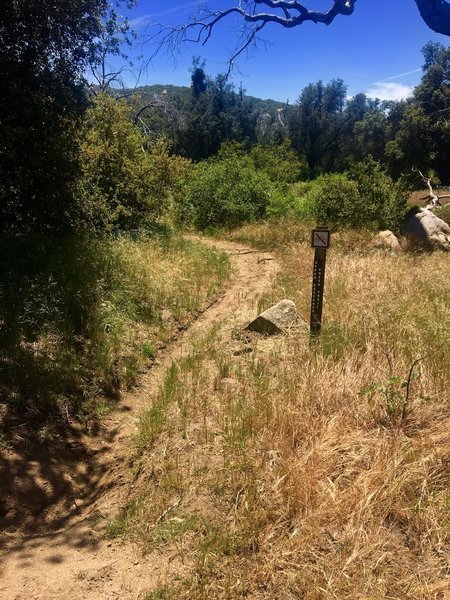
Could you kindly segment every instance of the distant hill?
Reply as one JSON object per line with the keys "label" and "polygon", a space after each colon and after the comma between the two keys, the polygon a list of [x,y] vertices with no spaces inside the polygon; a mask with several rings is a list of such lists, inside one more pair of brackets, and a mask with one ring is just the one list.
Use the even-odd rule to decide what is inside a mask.
{"label": "distant hill", "polygon": [[[147,86],[140,86],[134,90],[134,95],[141,98],[139,104],[143,105],[156,95],[164,95],[178,106],[183,104],[189,99],[191,92],[191,88],[186,86],[181,86],[157,84]],[[278,109],[282,109],[286,107],[286,103],[284,103],[270,99],[262,99],[244,94],[245,100],[253,105],[253,108],[259,112],[274,112]],[[239,94],[235,92],[237,96]]]}
{"label": "distant hill", "polygon": [[129,95],[136,115],[136,119],[149,135],[156,137],[166,135],[170,138],[173,152],[196,161],[205,159],[216,154],[224,142],[231,141],[243,144],[248,148],[263,140],[284,140],[287,134],[287,105],[274,100],[257,98],[236,90],[225,82],[208,80],[207,90],[199,92],[194,98],[192,87],[156,84],[129,90]]}

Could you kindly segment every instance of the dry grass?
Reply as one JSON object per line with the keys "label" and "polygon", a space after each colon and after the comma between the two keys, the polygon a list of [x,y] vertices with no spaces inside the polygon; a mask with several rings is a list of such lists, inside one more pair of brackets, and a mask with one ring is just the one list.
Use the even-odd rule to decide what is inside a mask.
{"label": "dry grass", "polygon": [[[450,299],[449,256],[441,253],[411,256],[356,249],[365,234],[341,233],[329,253],[325,308],[325,325],[322,337],[311,348],[305,338],[292,337],[253,341],[253,353],[235,356],[221,337],[214,334],[200,344],[193,356],[174,367],[166,382],[165,426],[140,447],[137,510],[121,531],[146,541],[147,549],[152,548],[162,520],[181,519],[177,540],[163,540],[183,560],[182,579],[164,581],[166,597],[205,598],[305,599],[442,600],[449,598],[450,502]],[[299,226],[274,231],[267,225],[246,227],[233,236],[239,240],[268,241],[282,249],[283,270],[270,293],[260,301],[263,306],[282,297],[292,298],[305,316],[309,310],[311,251]],[[177,501],[176,509],[161,517]]]}
{"label": "dry grass", "polygon": [[158,349],[213,296],[231,273],[227,255],[206,248],[197,242],[170,238],[157,239],[125,236],[114,238],[84,239],[74,238],[2,241],[2,248],[10,250],[1,271],[3,275],[0,287],[0,406],[6,409],[5,423],[21,414],[32,414],[35,423],[39,416],[58,415],[63,418],[74,412],[86,420],[98,416],[106,404],[98,401],[98,396],[105,392],[115,397],[118,387],[129,385]]}

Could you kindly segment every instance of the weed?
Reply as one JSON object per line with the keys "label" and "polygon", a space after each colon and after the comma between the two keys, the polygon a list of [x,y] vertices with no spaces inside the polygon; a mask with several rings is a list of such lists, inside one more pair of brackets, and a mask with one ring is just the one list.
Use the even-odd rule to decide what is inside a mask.
{"label": "weed", "polygon": [[164,521],[160,522],[153,530],[150,537],[150,547],[157,547],[164,544],[173,542],[187,532],[195,530],[198,526],[198,521],[196,515],[173,516]]}
{"label": "weed", "polygon": [[152,358],[153,357],[155,353],[155,349],[154,345],[150,342],[144,342],[143,346],[142,347],[142,351],[144,355],[144,357],[148,358]]}
{"label": "weed", "polygon": [[134,500],[116,517],[109,520],[107,524],[106,533],[106,537],[109,539],[113,539],[127,536],[131,533],[134,521],[138,513],[139,505],[139,501]]}
{"label": "weed", "polygon": [[383,382],[375,381],[363,388],[362,393],[371,396],[376,392],[380,392],[384,400],[384,406],[387,417],[395,423],[403,423],[405,420],[410,409],[410,395],[411,385],[413,381],[419,379],[419,374],[413,370],[419,363],[423,359],[419,358],[414,361],[409,370],[407,377],[403,378],[392,374],[393,368],[392,362],[390,358],[391,376]]}
{"label": "weed", "polygon": [[179,597],[179,592],[168,586],[162,586],[148,593],[144,598],[144,600],[177,600]]}

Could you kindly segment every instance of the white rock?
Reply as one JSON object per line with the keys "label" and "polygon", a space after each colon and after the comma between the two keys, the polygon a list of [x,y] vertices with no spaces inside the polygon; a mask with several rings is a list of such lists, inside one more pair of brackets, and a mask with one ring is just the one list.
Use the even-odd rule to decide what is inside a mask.
{"label": "white rock", "polygon": [[435,215],[431,210],[422,208],[411,214],[407,217],[401,226],[400,233],[407,238],[410,248],[415,248],[438,249],[448,251],[450,250],[450,226],[444,221]]}
{"label": "white rock", "polygon": [[245,330],[271,335],[283,332],[288,330],[294,326],[299,324],[299,319],[294,301],[284,299],[262,313],[253,321],[246,326]]}

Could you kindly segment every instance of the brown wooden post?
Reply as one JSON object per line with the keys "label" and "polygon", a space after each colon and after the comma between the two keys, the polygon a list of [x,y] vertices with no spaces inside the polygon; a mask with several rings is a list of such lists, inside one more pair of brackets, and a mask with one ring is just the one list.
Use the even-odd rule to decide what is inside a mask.
{"label": "brown wooden post", "polygon": [[312,246],[315,250],[313,273],[310,325],[310,331],[311,335],[316,335],[320,333],[322,322],[323,303],[325,276],[326,260],[326,254],[330,244],[330,229],[323,227],[312,230]]}

